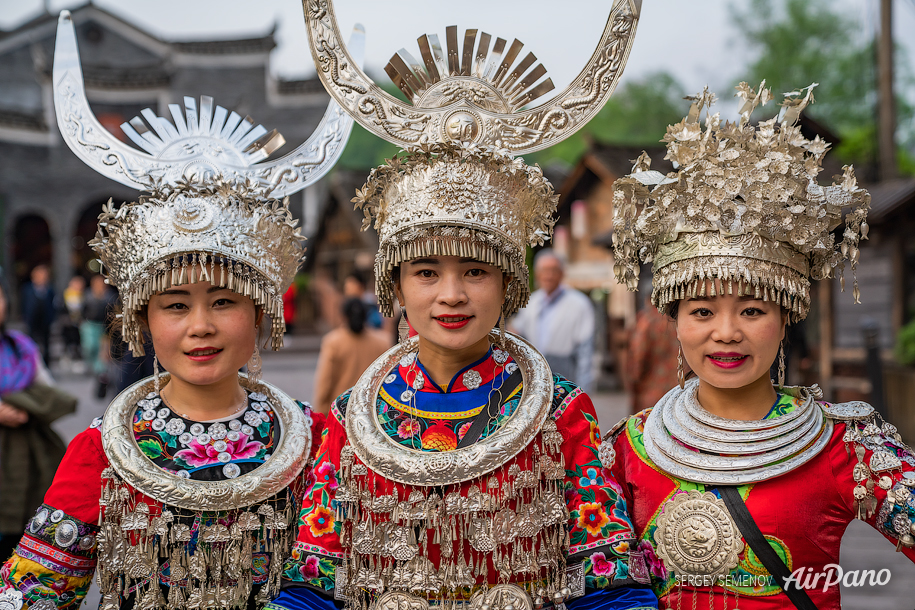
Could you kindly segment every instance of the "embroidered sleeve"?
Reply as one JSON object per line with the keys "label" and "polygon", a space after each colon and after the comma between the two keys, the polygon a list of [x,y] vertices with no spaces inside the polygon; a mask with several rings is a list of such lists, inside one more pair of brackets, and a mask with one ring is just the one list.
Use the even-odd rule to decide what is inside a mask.
{"label": "embroidered sleeve", "polygon": [[555,388],[553,416],[563,437],[562,450],[566,466],[565,493],[569,515],[570,554],[569,565],[581,560],[584,583],[588,590],[637,585],[629,571],[629,545],[636,538],[622,489],[608,469],[604,468],[599,457],[600,433],[594,408],[589,397],[571,382],[557,377]]}
{"label": "embroidered sleeve", "polygon": [[[844,403],[825,407],[827,413],[845,419],[845,427],[837,426],[836,436],[841,435],[842,442],[834,442],[832,454],[833,467],[839,489],[854,517],[866,521],[897,545],[899,550],[915,561],[915,454],[902,440],[893,424],[881,422],[867,403]],[[850,417],[860,414],[867,416]]]}
{"label": "embroidered sleeve", "polygon": [[42,608],[77,609],[88,590],[96,567],[97,546],[96,541],[101,481],[100,473],[107,464],[101,448],[101,438],[98,430],[90,429],[77,436],[70,444],[42,505],[30,521],[14,554],[0,569],[0,589],[11,587],[18,589],[22,596],[26,608],[36,606],[40,603]]}
{"label": "embroidered sleeve", "polygon": [[335,402],[320,439],[313,475],[309,477],[297,525],[298,533],[289,559],[284,566],[284,578],[293,583],[312,587],[323,592],[331,592],[335,587],[335,571],[343,555],[339,537],[339,526],[335,516],[335,497],[338,486],[337,473],[340,461],[340,452],[346,439],[346,434],[341,421],[347,397],[343,396]]}

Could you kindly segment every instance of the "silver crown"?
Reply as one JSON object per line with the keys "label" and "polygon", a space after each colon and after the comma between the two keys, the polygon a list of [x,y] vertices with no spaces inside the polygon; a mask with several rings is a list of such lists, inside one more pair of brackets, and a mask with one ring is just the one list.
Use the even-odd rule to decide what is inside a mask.
{"label": "silver crown", "polygon": [[[127,145],[104,129],[92,112],[87,102],[73,23],[68,10],[60,14],[53,73],[54,93],[58,123],[64,139],[73,152],[96,171],[122,184],[145,191],[138,201],[116,207],[109,201],[99,219],[99,233],[90,245],[96,250],[111,283],[118,287],[123,304],[122,333],[135,354],[143,354],[143,339],[137,316],[152,295],[173,286],[205,280],[247,296],[272,317],[272,345],[278,350],[284,330],[282,297],[303,258],[302,240],[284,197],[318,181],[338,160],[352,127],[352,119],[332,100],[317,131],[293,152],[275,161],[262,162],[285,142],[281,135],[214,104],[211,97],[184,98],[184,109],[172,103],[169,108],[173,123],[148,109],[122,126],[124,132],[142,151]],[[359,26],[353,34],[359,48],[363,34]]]}

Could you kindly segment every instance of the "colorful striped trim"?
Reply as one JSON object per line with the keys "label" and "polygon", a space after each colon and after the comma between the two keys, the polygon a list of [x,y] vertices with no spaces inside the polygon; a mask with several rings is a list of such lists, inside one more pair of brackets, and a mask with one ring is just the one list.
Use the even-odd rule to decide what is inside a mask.
{"label": "colorful striped trim", "polygon": [[613,546],[623,541],[632,541],[632,533],[624,532],[617,535],[595,541],[586,544],[570,546],[569,553],[570,556],[575,555],[581,552],[590,550],[601,547],[608,547],[612,549]]}
{"label": "colorful striped trim", "polygon": [[340,552],[333,552],[316,545],[311,545],[298,541],[293,544],[293,550],[296,551],[322,555],[336,559],[344,559],[346,553]]}
{"label": "colorful striped trim", "polygon": [[560,404],[558,408],[553,411],[553,417],[556,421],[562,416],[568,407],[577,397],[583,393],[583,389],[577,387],[571,392],[570,392]]}
{"label": "colorful striped trim", "polygon": [[[485,405],[480,406],[466,411],[458,412],[447,412],[427,411],[416,409],[409,405],[404,404],[390,396],[383,387],[380,388],[378,396],[387,404],[402,412],[418,417],[431,420],[455,420],[468,419],[476,416],[484,409]],[[503,404],[510,400],[522,391],[522,385],[519,385],[504,399]]]}
{"label": "colorful striped trim", "polygon": [[97,563],[96,559],[88,559],[72,555],[34,538],[28,534],[24,534],[15,552],[22,557],[33,561],[62,574],[75,577],[84,577],[92,574]]}

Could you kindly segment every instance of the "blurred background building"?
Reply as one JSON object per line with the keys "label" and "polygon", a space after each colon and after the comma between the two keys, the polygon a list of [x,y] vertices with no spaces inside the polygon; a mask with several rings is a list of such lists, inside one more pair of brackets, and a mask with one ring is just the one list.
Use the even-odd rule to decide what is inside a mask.
{"label": "blurred background building", "polygon": [[[58,295],[75,274],[87,276],[98,270],[87,242],[94,237],[101,206],[111,198],[117,203],[135,198],[136,193],[97,174],[76,158],[61,140],[56,124],[51,77],[57,16],[45,13],[0,36],[0,233],[3,237],[0,260],[12,282],[11,299],[17,306],[18,287],[28,280],[31,269],[40,264],[49,265]],[[182,96],[211,95],[218,104],[282,133],[288,143],[274,155],[290,151],[314,131],[330,98],[317,79],[285,80],[272,76],[269,57],[276,44],[273,30],[252,38],[199,41],[164,41],[144,31],[140,24],[130,23],[97,6],[90,4],[73,9],[88,98],[99,120],[113,134],[126,138],[119,126],[148,108],[160,116],[168,116],[167,104],[182,102]],[[309,271],[326,264],[331,275],[350,271],[359,250],[369,252],[369,268],[375,243],[358,231],[361,220],[348,222],[349,198],[332,194],[328,179],[292,197],[292,208],[301,220],[310,251]],[[342,260],[317,246],[324,236],[330,248],[344,250]],[[303,317],[308,318],[312,309],[305,303]],[[337,203],[343,198],[343,215],[338,214]]]}

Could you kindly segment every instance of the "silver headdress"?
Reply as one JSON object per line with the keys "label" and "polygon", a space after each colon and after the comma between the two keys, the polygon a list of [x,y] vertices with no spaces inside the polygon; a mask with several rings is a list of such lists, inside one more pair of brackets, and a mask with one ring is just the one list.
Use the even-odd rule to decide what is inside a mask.
{"label": "silver headdress", "polygon": [[[69,11],[61,11],[52,73],[58,125],[65,141],[74,153],[96,171],[122,184],[144,191],[138,201],[115,207],[110,201],[99,218],[99,233],[90,245],[97,251],[110,282],[118,287],[123,305],[123,336],[135,354],[143,354],[143,339],[136,315],[154,294],[173,286],[206,279],[252,298],[272,319],[272,348],[280,348],[285,327],[282,314],[282,297],[303,258],[302,239],[285,197],[318,181],[339,159],[352,128],[352,120],[332,99],[317,130],[306,142],[281,159],[259,163],[286,142],[281,135],[214,104],[212,97],[202,96],[198,110],[195,98],[184,97],[184,114],[177,104],[168,105],[174,123],[148,109],[120,127],[143,151],[132,148],[108,132],[94,116],[87,102],[73,23]],[[363,33],[358,26],[351,43],[359,50],[363,45]]]}
{"label": "silver headdress", "polygon": [[[845,166],[838,182],[824,188],[816,182],[829,143],[804,137],[797,122],[801,111],[813,100],[812,87],[786,94],[781,115],[753,126],[748,119],[757,105],[765,105],[772,97],[764,82],[757,92],[743,82],[736,89],[742,101],[739,122],[722,124],[718,114],[707,113],[705,131],[700,124],[700,112],[714,102],[714,95],[706,91],[695,97],[687,118],[669,128],[664,140],[677,171],[666,175],[650,170],[650,160],[645,153],[636,161],[632,174],[615,182],[614,221],[615,275],[632,290],[637,289],[640,262],[654,262],[652,303],[663,313],[674,300],[705,294],[708,279],[710,297],[727,290],[775,301],[791,312],[793,320],[805,319],[810,307],[810,280],[827,278],[849,258],[853,272],[857,264],[859,240],[867,237],[866,217],[871,196],[857,184],[852,166]],[[832,233],[842,222],[845,209],[845,228],[838,248]],[[857,303],[859,295],[855,278],[854,297]]]}
{"label": "silver headdress", "polygon": [[467,29],[461,49],[456,26],[447,27],[444,51],[436,35],[423,35],[418,40],[422,63],[402,49],[386,65],[386,72],[412,103],[405,103],[384,92],[354,62],[340,36],[331,0],[315,0],[303,3],[311,47],[320,78],[333,97],[366,129],[408,151],[373,171],[367,183],[353,201],[364,208],[367,226],[373,222],[381,240],[376,262],[376,284],[381,312],[393,315],[391,271],[406,260],[429,255],[468,256],[498,266],[512,278],[503,314],[510,315],[526,304],[529,296],[528,270],[524,258],[527,245],[539,245],[550,236],[558,198],[538,167],[530,167],[512,156],[536,151],[560,142],[586,124],[611,96],[625,65],[634,38],[641,4],[640,0],[615,0],[599,44],[587,65],[567,89],[547,102],[529,109],[522,108],[554,89],[545,69],[531,52],[518,61],[523,44]]}

